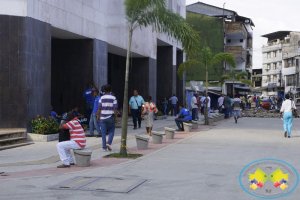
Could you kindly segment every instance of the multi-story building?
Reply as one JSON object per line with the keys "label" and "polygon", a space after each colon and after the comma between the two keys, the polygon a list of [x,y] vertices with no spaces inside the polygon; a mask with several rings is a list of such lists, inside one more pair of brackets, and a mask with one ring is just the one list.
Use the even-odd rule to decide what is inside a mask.
{"label": "multi-story building", "polygon": [[[124,91],[126,56],[129,32],[125,14],[124,0],[5,0],[1,0],[0,15],[0,127],[26,127],[29,120],[38,114],[42,116],[49,116],[51,103],[58,114],[69,110],[72,105],[77,105],[84,113],[84,103],[82,95],[88,84],[94,82],[98,87],[110,83],[121,107],[122,105]],[[132,95],[133,89],[137,89],[142,96],[151,96],[154,101],[176,93],[179,98],[179,103],[184,103],[184,91],[183,82],[177,76],[177,69],[184,60],[184,56],[179,43],[163,34],[153,31],[152,27],[135,29],[133,34],[129,87],[129,95]],[[185,0],[167,0],[168,9],[185,17],[186,13],[185,6]]]}
{"label": "multi-story building", "polygon": [[252,90],[253,94],[257,94],[255,95],[260,96],[262,95],[262,69],[253,69],[252,72],[252,85],[253,83]]}
{"label": "multi-story building", "polygon": [[263,58],[262,71],[262,81],[263,95],[266,96],[279,95],[283,96],[285,92],[286,93],[292,92],[296,94],[296,90],[299,83],[299,52],[298,47],[300,39],[300,33],[296,32],[288,31],[279,31],[267,34],[262,36],[268,38],[267,44],[262,47]]}
{"label": "multi-story building", "polygon": [[[252,55],[253,33],[253,29],[254,23],[250,18],[239,16],[236,11],[234,11],[199,2],[186,6],[187,12],[196,13],[208,16],[217,18],[223,21],[222,26],[223,33],[222,37],[223,45],[223,49],[218,52],[224,52],[233,54],[235,58],[237,63],[237,67],[235,68],[225,63],[224,62],[223,69],[223,74],[229,74],[230,70],[234,69],[237,73],[241,71],[248,71],[248,77],[251,81],[252,65]],[[251,88],[244,84],[240,82],[235,81],[235,90],[241,94],[246,93],[251,91]],[[233,80],[226,80],[223,86],[223,92],[227,94],[232,94],[233,90]],[[202,43],[206,43],[207,38],[204,38]],[[217,80],[209,80],[212,81],[219,81]],[[212,46],[211,49],[215,49]]]}

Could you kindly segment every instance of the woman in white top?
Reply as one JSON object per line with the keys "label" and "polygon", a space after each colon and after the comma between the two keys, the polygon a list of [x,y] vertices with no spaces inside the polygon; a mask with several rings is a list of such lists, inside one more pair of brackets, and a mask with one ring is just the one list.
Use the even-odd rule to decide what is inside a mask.
{"label": "woman in white top", "polygon": [[283,115],[283,119],[284,133],[284,137],[287,137],[288,134],[288,138],[290,138],[292,126],[293,119],[293,115],[292,110],[295,109],[296,109],[296,107],[293,101],[289,100],[290,97],[289,94],[286,94],[285,97],[286,100],[282,103],[282,106],[280,112],[280,118],[282,118],[282,113]]}

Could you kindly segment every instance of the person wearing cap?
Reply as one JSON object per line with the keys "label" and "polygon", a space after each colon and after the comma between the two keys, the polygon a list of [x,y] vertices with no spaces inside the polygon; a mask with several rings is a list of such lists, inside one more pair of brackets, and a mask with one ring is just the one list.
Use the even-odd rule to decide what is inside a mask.
{"label": "person wearing cap", "polygon": [[195,91],[194,95],[191,100],[192,114],[192,120],[193,120],[197,121],[198,119],[196,115],[198,114],[198,101],[197,103],[198,93],[196,92]]}

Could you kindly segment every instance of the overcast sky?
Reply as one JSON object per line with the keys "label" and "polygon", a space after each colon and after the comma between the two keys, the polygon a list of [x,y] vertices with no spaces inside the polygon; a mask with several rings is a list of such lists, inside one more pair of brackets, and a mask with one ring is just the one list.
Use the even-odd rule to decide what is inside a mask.
{"label": "overcast sky", "polygon": [[[223,3],[226,2],[225,9],[236,11],[239,15],[251,18],[256,26],[252,28],[254,32],[253,45],[253,68],[260,68],[262,64],[262,56],[261,49],[262,45],[266,44],[267,39],[260,37],[262,35],[273,32],[282,30],[295,31],[300,31],[300,0],[287,0],[283,1],[275,0],[202,0],[201,2],[219,7],[223,7]],[[199,1],[197,0],[186,0],[186,6]]]}

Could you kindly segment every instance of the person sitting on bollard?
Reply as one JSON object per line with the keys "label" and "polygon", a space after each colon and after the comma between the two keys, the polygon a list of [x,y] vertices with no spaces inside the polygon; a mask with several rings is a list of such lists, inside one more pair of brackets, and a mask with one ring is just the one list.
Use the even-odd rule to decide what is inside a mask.
{"label": "person sitting on bollard", "polygon": [[175,119],[176,124],[178,128],[176,131],[184,131],[183,122],[188,123],[186,122],[191,122],[192,118],[192,117],[188,109],[184,108],[184,105],[180,105],[179,107],[180,111],[178,116],[179,117]]}
{"label": "person sitting on bollard", "polygon": [[71,166],[69,165],[74,165],[74,158],[73,158],[70,150],[73,149],[83,149],[86,145],[86,140],[84,131],[77,117],[74,117],[74,113],[73,112],[69,112],[67,116],[69,122],[60,125],[59,130],[62,130],[69,129],[70,133],[70,139],[69,141],[59,142],[57,145],[58,152],[61,160],[63,164],[56,167],[59,168],[66,168]]}

